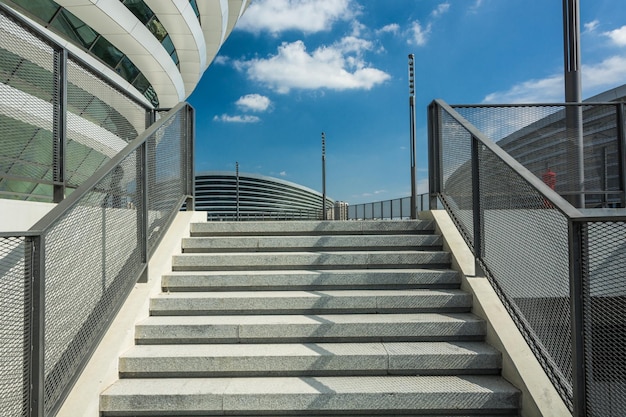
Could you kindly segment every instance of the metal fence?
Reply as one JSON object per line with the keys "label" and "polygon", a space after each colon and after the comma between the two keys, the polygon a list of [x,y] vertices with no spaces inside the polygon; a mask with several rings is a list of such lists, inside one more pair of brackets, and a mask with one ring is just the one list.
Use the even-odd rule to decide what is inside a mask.
{"label": "metal fence", "polygon": [[[440,101],[434,101],[429,108],[429,176],[432,205],[440,201],[450,214],[503,302],[563,399],[576,416],[626,416],[626,375],[624,361],[626,350],[626,280],[623,275],[626,259],[626,239],[623,210],[595,210],[578,210],[566,200],[571,194],[562,195],[489,139],[493,136],[503,144],[514,144],[518,149],[527,145],[522,140],[512,141],[510,137],[529,138],[544,134],[544,140],[531,145],[526,151],[527,160],[532,160],[532,148],[538,160],[547,156],[540,144],[554,145],[549,122],[534,116],[523,126],[510,127],[517,120],[511,107],[480,108],[479,126],[500,134],[484,134],[452,107]],[[591,117],[621,105],[585,104],[582,115]],[[619,115],[613,111],[613,125],[622,123]],[[530,110],[526,107],[519,107],[522,119]],[[621,142],[620,134],[616,134],[611,142]],[[620,188],[611,191],[618,195],[624,191]],[[574,190],[577,195],[585,194],[586,190]],[[584,118],[582,125],[587,126],[592,122]],[[502,118],[502,111],[512,112]]]}
{"label": "metal fence", "polygon": [[0,151],[0,196],[4,198],[52,202],[58,202],[85,181],[94,172],[146,129],[150,106],[117,87],[54,41],[47,38],[23,19],[12,14],[11,10],[0,2],[0,94],[2,98],[0,105],[0,135],[3,147]]}
{"label": "metal fence", "polygon": [[183,203],[193,208],[193,109],[184,103],[164,115],[101,168],[26,233],[0,233],[0,313],[4,319],[0,323],[0,406],[4,416],[53,417],[118,310],[137,281],[147,278],[147,264],[149,257]]}
{"label": "metal fence", "polygon": [[[348,220],[367,220],[382,219],[386,220],[403,219],[411,219],[411,197],[405,197],[403,198],[395,199],[352,205],[348,206],[347,215]],[[429,194],[419,194],[416,200],[417,208],[417,212],[429,209]]]}

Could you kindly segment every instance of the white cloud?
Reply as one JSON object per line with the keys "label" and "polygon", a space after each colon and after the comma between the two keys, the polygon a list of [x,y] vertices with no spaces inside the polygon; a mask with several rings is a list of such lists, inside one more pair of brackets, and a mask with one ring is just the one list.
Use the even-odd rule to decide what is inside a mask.
{"label": "white cloud", "polygon": [[309,54],[302,40],[291,43],[284,42],[278,49],[277,54],[265,59],[255,59],[237,62],[236,67],[246,72],[249,78],[275,90],[280,93],[287,93],[292,89],[318,89],[325,88],[335,90],[360,89],[370,89],[390,78],[389,74],[382,71],[368,66],[362,58],[363,52],[371,48],[371,42],[352,37],[347,37],[332,46],[321,46]]}
{"label": "white cloud", "polygon": [[400,31],[400,27],[397,23],[393,23],[384,26],[376,31],[377,34],[385,33],[389,33],[396,34]]}
{"label": "white cloud", "polygon": [[287,176],[287,172],[286,171],[282,171],[278,174],[282,177],[286,177]]}
{"label": "white cloud", "polygon": [[[483,101],[485,103],[539,103],[564,102],[564,83],[562,74],[555,74],[544,78],[525,81],[515,85],[507,91],[497,92],[487,95]],[[592,96],[610,88],[613,88],[626,83],[626,56],[617,55],[608,58],[599,63],[582,66],[581,73],[583,92],[583,98]]]}
{"label": "white cloud", "polygon": [[621,46],[626,46],[626,25],[618,29],[613,30],[608,32],[605,32],[604,35],[608,36],[616,45]]}
{"label": "white cloud", "polygon": [[257,94],[249,94],[239,98],[235,104],[242,109],[257,112],[261,112],[265,111],[270,107],[271,101],[268,97]]}
{"label": "white cloud", "polygon": [[220,115],[222,116],[215,115],[213,119],[215,121],[223,122],[228,123],[256,123],[261,120],[259,117],[250,115],[235,115],[233,116],[225,114]]}
{"label": "white cloud", "polygon": [[335,21],[344,21],[352,19],[358,12],[357,5],[351,0],[259,0],[252,2],[238,23],[236,28],[256,33],[263,31],[267,31],[274,34],[290,30],[297,30],[306,33],[312,33],[329,30]]}
{"label": "white cloud", "polygon": [[411,26],[409,30],[409,36],[408,43],[412,45],[423,46],[427,43],[428,36],[431,31],[431,24],[428,24],[425,28],[421,25],[419,21],[414,21]]}
{"label": "white cloud", "polygon": [[534,79],[522,82],[515,85],[506,91],[496,92],[487,95],[482,102],[492,104],[498,103],[499,104],[504,103],[508,104],[521,103],[558,102],[562,102],[564,93],[563,80],[563,75],[555,75],[541,79]]}
{"label": "white cloud", "polygon": [[449,11],[450,7],[450,4],[448,3],[442,3],[438,5],[438,7],[430,14],[434,17],[438,17],[445,13]]}
{"label": "white cloud", "polygon": [[584,29],[585,34],[586,33],[594,32],[598,26],[599,25],[599,21],[598,20],[594,20],[592,21],[584,24],[585,31]]}
{"label": "white cloud", "polygon": [[221,55],[218,55],[214,58],[213,63],[221,65],[225,65],[229,63],[230,59],[229,57]]}

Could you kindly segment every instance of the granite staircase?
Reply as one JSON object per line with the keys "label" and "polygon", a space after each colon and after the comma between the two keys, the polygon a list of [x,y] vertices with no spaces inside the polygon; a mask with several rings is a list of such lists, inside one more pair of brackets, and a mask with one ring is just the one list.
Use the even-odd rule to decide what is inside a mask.
{"label": "granite staircase", "polygon": [[288,415],[295,416],[372,415],[502,416],[519,415],[519,392],[500,376],[501,354],[484,342],[486,323],[470,312],[472,297],[461,291],[458,273],[450,269],[450,255],[442,250],[441,237],[433,233],[433,225],[430,221],[296,222],[216,222],[192,224],[191,237],[182,240],[183,253],[173,257],[173,271],[162,278],[163,292],[151,300],[151,315],[136,326],[136,346],[119,359],[120,379],[101,394],[100,408],[102,416],[129,416]]}

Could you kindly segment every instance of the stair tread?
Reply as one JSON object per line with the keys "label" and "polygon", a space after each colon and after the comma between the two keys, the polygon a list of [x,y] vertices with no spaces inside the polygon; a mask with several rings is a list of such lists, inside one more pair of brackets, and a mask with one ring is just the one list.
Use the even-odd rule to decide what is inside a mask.
{"label": "stair tread", "polygon": [[445,311],[469,311],[472,296],[460,290],[436,290],[418,289],[400,290],[360,289],[356,290],[245,291],[219,292],[179,292],[159,295],[151,299],[150,309],[152,315],[185,314],[219,314],[224,311],[233,314],[270,314],[274,312],[282,314],[325,312],[339,311],[356,312]]}
{"label": "stair tread", "polygon": [[379,250],[391,250],[395,248],[405,248],[409,250],[419,247],[441,247],[441,237],[437,235],[370,235],[348,236],[242,236],[206,237],[197,237],[183,238],[182,247],[185,252],[198,251],[212,252],[217,251],[262,251],[270,250],[274,251],[321,250],[350,250],[379,248]]}
{"label": "stair tread", "polygon": [[264,344],[185,345],[139,345],[122,355],[119,366],[120,374],[126,377],[182,377],[274,375],[364,375],[449,374],[453,372],[465,374],[496,374],[501,366],[501,357],[497,350],[483,342],[380,342],[376,343],[340,343]]}
{"label": "stair tread", "polygon": [[217,411],[232,412],[305,411],[310,414],[319,411],[348,411],[355,413],[364,410],[404,411],[417,409],[434,411],[453,410],[457,413],[461,410],[515,410],[519,404],[519,392],[501,377],[493,376],[381,376],[339,377],[279,377],[213,378],[125,379],[118,381],[102,393],[100,406],[102,413],[121,413],[130,407],[132,412],[145,412],[149,411],[204,412]]}

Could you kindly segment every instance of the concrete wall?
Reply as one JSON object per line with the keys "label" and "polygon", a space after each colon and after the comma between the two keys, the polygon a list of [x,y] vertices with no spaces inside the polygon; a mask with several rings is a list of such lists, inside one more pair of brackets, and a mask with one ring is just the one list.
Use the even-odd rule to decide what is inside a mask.
{"label": "concrete wall", "polygon": [[26,231],[53,208],[57,205],[52,203],[31,202],[5,199],[0,199],[0,232]]}

